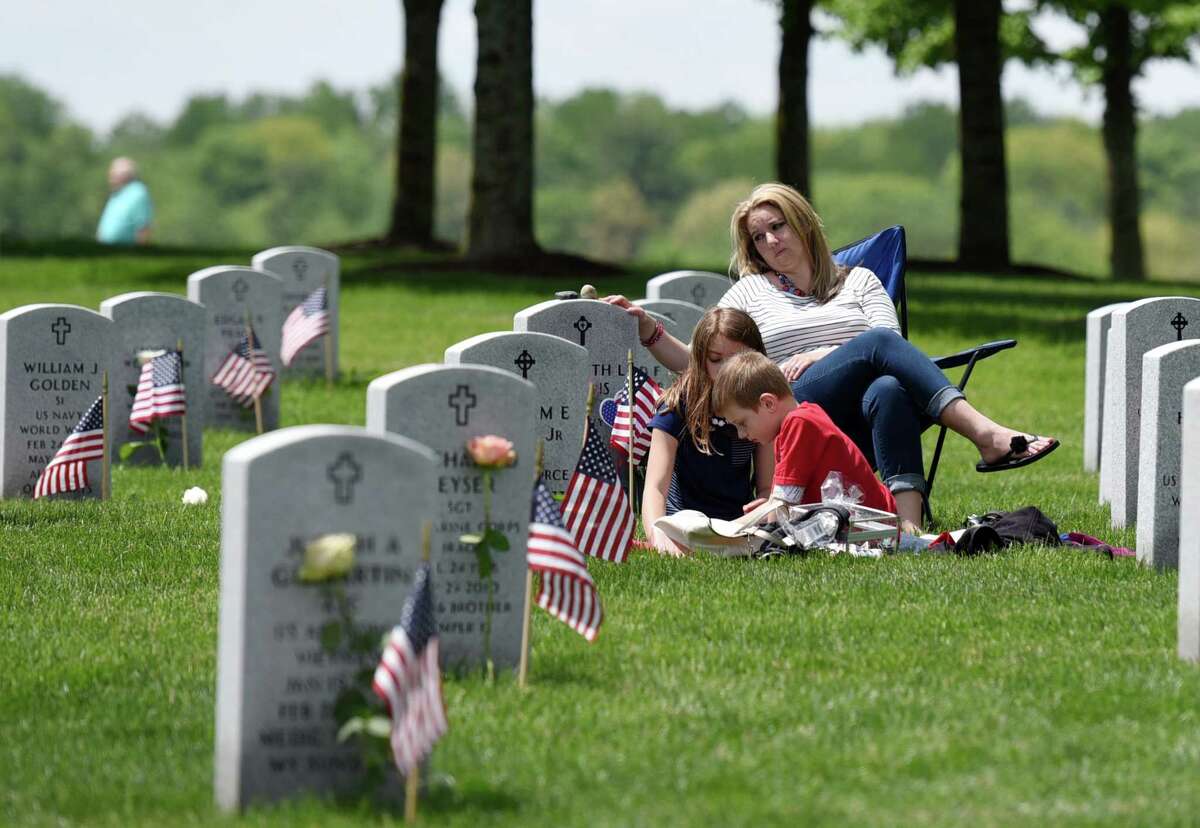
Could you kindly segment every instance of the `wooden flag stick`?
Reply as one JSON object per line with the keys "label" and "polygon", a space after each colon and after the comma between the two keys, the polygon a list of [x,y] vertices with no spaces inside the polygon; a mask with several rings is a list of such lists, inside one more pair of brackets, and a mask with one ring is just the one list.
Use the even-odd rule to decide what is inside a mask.
{"label": "wooden flag stick", "polygon": [[327,330],[323,336],[324,360],[325,377],[327,388],[332,387],[334,379],[333,354],[332,329],[329,322],[330,316],[329,306],[330,306],[328,287],[327,281],[322,284],[326,291],[325,297],[326,307],[326,320]]}
{"label": "wooden flag stick", "polygon": [[637,516],[635,488],[634,447],[634,379],[633,352],[631,348],[627,352],[627,403],[629,411],[629,434],[627,443],[628,457],[628,495],[630,511],[636,523]]}
{"label": "wooden flag stick", "polygon": [[586,446],[588,428],[586,427],[592,413],[595,401],[595,385],[589,382],[588,393],[586,401],[585,414],[585,427],[583,437],[582,446]]}
{"label": "wooden flag stick", "polygon": [[[420,766],[418,762],[406,776],[404,812],[405,824],[412,824],[416,822],[419,793]],[[432,524],[430,520],[422,522],[422,561],[428,563],[431,558],[431,528]]]}
{"label": "wooden flag stick", "polygon": [[102,442],[103,446],[102,459],[101,499],[107,501],[110,497],[110,456],[109,399],[108,372],[104,371],[102,375],[102,415],[103,421]]}
{"label": "wooden flag stick", "polygon": [[[247,305],[245,316],[245,323],[246,335],[248,346],[248,355],[252,368],[254,363],[254,336],[251,321],[251,314],[249,306]],[[260,435],[263,434],[263,424],[261,400],[261,394],[254,398],[253,403],[256,422],[256,433]]]}
{"label": "wooden flag stick", "polygon": [[[524,608],[522,624],[522,636],[518,672],[518,689],[526,689],[530,645],[533,575],[527,561],[525,576],[525,589]],[[544,443],[539,439],[536,450],[535,467],[535,480],[540,479],[543,471],[544,455]]]}
{"label": "wooden flag stick", "polygon": [[416,822],[417,814],[417,808],[419,793],[419,786],[420,764],[415,765],[407,776],[406,781],[404,813],[404,819],[406,824],[412,824]]}
{"label": "wooden flag stick", "polygon": [[[183,469],[186,472],[189,468],[189,453],[187,423],[186,400],[186,393],[187,387],[184,383],[185,401],[185,409],[181,416],[182,461]],[[177,341],[177,350],[179,357],[180,380],[183,381],[183,341],[181,337]]]}

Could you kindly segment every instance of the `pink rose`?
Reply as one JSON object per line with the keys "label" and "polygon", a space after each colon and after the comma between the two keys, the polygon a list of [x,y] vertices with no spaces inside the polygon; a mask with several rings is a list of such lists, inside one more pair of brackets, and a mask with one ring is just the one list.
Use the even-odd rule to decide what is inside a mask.
{"label": "pink rose", "polygon": [[485,435],[470,439],[467,444],[467,451],[476,465],[485,468],[499,469],[510,466],[516,461],[516,454],[511,441],[496,435]]}

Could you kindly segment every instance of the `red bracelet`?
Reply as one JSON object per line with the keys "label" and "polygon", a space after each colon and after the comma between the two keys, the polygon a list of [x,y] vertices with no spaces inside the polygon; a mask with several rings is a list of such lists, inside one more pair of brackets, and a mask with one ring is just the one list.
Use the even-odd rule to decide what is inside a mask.
{"label": "red bracelet", "polygon": [[665,330],[663,323],[656,320],[655,329],[649,338],[641,340],[641,344],[645,347],[649,348],[653,346],[661,339],[664,334]]}

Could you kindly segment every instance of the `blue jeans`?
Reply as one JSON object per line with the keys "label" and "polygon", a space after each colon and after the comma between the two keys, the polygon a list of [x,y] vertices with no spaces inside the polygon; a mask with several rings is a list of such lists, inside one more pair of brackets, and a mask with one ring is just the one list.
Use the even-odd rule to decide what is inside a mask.
{"label": "blue jeans", "polygon": [[884,482],[892,492],[915,491],[926,493],[920,434],[939,417],[949,403],[965,396],[921,351],[891,329],[874,328],[855,337],[809,367],[791,386],[796,401],[820,404],[833,422],[855,442],[873,468],[877,468]]}

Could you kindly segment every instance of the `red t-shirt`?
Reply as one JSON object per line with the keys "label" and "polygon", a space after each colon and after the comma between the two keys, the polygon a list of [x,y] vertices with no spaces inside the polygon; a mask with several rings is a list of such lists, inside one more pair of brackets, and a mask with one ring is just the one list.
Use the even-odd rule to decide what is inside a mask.
{"label": "red t-shirt", "polygon": [[804,488],[804,501],[808,503],[820,502],[820,488],[830,471],[840,471],[846,489],[855,484],[863,491],[863,505],[893,513],[898,509],[891,493],[876,476],[858,447],[832,421],[819,405],[803,402],[785,417],[774,443],[775,468],[773,484],[777,486],[800,486]]}

